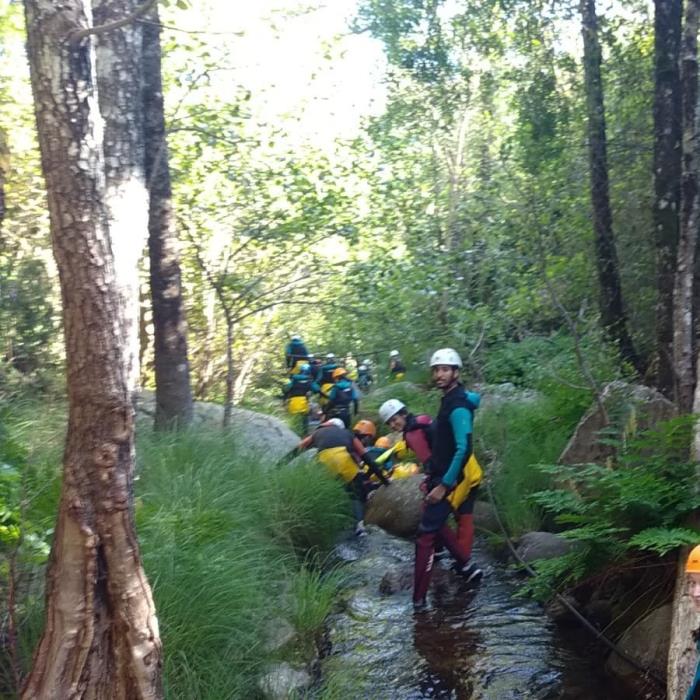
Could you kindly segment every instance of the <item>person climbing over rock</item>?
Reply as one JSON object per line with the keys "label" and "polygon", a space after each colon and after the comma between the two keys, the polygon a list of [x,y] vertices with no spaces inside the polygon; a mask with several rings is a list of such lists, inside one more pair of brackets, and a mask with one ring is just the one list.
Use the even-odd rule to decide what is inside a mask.
{"label": "person climbing over rock", "polygon": [[321,388],[313,379],[311,375],[311,366],[307,363],[302,363],[297,365],[298,373],[292,374],[288,382],[283,389],[283,395],[287,403],[287,409],[294,422],[298,423],[296,428],[300,435],[304,436],[308,433],[310,408],[309,395],[313,392],[321,394]]}
{"label": "person climbing over rock", "polygon": [[390,380],[395,382],[402,381],[404,378],[406,369],[404,364],[401,359],[399,351],[396,350],[392,350],[389,355],[389,376]]}
{"label": "person climbing over rock", "polygon": [[297,372],[297,364],[307,361],[309,354],[299,334],[293,334],[285,350],[285,357],[286,367],[290,374]]}
{"label": "person climbing over rock", "polygon": [[[476,461],[471,459],[473,414],[481,398],[474,392],[467,392],[459,379],[463,361],[453,348],[443,348],[432,354],[430,365],[434,384],[443,394],[434,429],[428,475],[424,483],[425,501],[416,543],[413,602],[417,611],[427,609],[426,597],[432,573],[435,543],[441,541],[456,560],[455,570],[473,584],[482,577],[482,572],[471,560],[471,551],[461,543],[446,522],[453,509],[460,513],[472,513],[477,487],[481,480],[481,470]],[[473,532],[473,520],[470,524]]]}
{"label": "person climbing over rock", "polygon": [[[700,613],[700,545],[696,545],[690,552],[686,565],[686,573],[688,577],[689,594],[697,613]],[[696,630],[695,637],[699,657],[694,678],[687,693],[685,700],[700,700],[700,630]]]}
{"label": "person climbing over rock", "polygon": [[[362,536],[366,534],[364,523],[365,506],[369,493],[379,486],[370,481],[370,474],[374,474],[382,485],[387,486],[389,482],[362,443],[351,431],[347,429],[340,418],[332,418],[322,424],[312,433],[301,441],[295,453],[314,447],[318,450],[317,459],[328,468],[331,473],[342,479],[351,499],[353,514],[356,520],[355,535]],[[360,468],[364,463],[369,470],[369,475]]]}
{"label": "person climbing over rock", "polygon": [[392,431],[400,432],[408,448],[413,452],[425,471],[429,471],[429,464],[432,447],[433,420],[428,414],[413,415],[403,402],[397,399],[389,399],[382,404],[379,409],[379,416],[382,422],[388,425]]}
{"label": "person climbing over rock", "polygon": [[341,419],[346,427],[349,428],[351,420],[351,406],[356,416],[359,409],[359,396],[353,384],[349,379],[347,370],[342,367],[338,367],[333,371],[332,376],[335,383],[327,394],[328,400],[324,409],[326,418],[337,417]]}

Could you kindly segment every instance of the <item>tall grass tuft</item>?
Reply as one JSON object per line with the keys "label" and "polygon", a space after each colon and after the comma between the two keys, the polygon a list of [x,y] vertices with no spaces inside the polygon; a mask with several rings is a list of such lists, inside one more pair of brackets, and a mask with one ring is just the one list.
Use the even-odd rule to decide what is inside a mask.
{"label": "tall grass tuft", "polygon": [[294,657],[313,646],[313,639],[330,609],[337,586],[337,575],[323,573],[311,563],[321,559],[339,532],[349,522],[347,498],[339,485],[316,464],[307,462],[278,468],[263,459],[256,461],[238,457],[235,442],[220,435],[192,431],[181,435],[148,435],[139,441],[140,482],[138,487],[137,518],[144,562],[154,590],[165,651],[165,676],[167,697],[230,698],[255,695],[255,680],[262,667],[280,652],[267,650],[266,639],[271,622],[281,617],[293,623],[298,635],[298,644],[286,653]]}

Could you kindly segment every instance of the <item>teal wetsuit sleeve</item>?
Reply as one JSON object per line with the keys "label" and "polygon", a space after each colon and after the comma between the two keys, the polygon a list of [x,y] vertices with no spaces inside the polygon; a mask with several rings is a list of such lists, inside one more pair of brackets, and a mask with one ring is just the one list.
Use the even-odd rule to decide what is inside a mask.
{"label": "teal wetsuit sleeve", "polygon": [[451,488],[456,482],[459,476],[460,471],[465,463],[468,456],[469,442],[469,437],[472,431],[472,419],[470,411],[465,408],[457,408],[452,411],[449,418],[453,433],[456,447],[454,455],[449,467],[442,479],[442,483],[446,486]]}
{"label": "teal wetsuit sleeve", "polygon": [[321,392],[321,388],[320,387],[316,381],[313,381],[310,386],[311,386],[311,390],[316,393],[320,393]]}

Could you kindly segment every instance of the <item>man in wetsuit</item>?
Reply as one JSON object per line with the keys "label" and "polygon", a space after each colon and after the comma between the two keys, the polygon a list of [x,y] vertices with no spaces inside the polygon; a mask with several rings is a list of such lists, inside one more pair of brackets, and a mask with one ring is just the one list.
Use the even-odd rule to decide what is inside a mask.
{"label": "man in wetsuit", "polygon": [[[471,392],[467,393],[459,378],[462,364],[459,354],[451,348],[445,348],[435,352],[430,360],[433,382],[443,394],[434,429],[429,471],[425,484],[426,496],[416,546],[413,601],[415,609],[419,611],[426,608],[426,597],[432,573],[435,544],[440,539],[456,560],[456,570],[471,583],[481,578],[483,572],[470,560],[471,552],[461,544],[446,522],[454,507],[459,512],[466,502],[466,508],[471,512],[475,495],[475,488],[481,481],[481,470],[477,463],[471,460],[473,411],[478,403],[478,395]],[[454,500],[455,494],[459,494],[459,503]]]}
{"label": "man in wetsuit", "polygon": [[338,367],[333,372],[332,376],[335,383],[328,393],[328,401],[323,411],[327,417],[337,417],[341,419],[346,427],[349,428],[351,420],[351,406],[354,410],[354,415],[357,415],[359,408],[359,398],[358,393],[353,384],[349,379],[347,370],[342,367]]}
{"label": "man in wetsuit", "polygon": [[347,429],[340,418],[332,418],[322,424],[299,444],[296,452],[313,447],[318,450],[317,458],[332,473],[342,479],[351,499],[353,514],[356,520],[355,534],[359,536],[366,534],[364,523],[365,506],[368,494],[376,487],[369,481],[369,474],[362,471],[359,464],[366,464],[371,473],[375,474],[382,485],[389,485],[388,480],[360,440]]}
{"label": "man in wetsuit", "polygon": [[298,372],[291,375],[290,379],[283,389],[283,393],[284,397],[287,401],[287,409],[294,422],[299,423],[295,428],[299,431],[301,436],[305,435],[308,431],[310,407],[309,400],[310,392],[321,393],[320,387],[313,379],[311,375],[311,366],[307,363],[302,363],[298,365]]}
{"label": "man in wetsuit", "polygon": [[299,335],[296,334],[291,336],[290,341],[286,347],[285,352],[285,360],[287,369],[291,374],[298,369],[297,364],[307,361],[309,354],[304,343]]}

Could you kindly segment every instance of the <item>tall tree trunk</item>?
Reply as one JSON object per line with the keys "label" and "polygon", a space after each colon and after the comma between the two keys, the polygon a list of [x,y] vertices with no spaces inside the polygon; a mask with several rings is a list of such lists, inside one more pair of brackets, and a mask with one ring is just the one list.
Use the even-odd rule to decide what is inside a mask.
{"label": "tall tree trunk", "polygon": [[71,40],[70,35],[90,27],[90,8],[81,0],[25,0],[28,51],[43,171],[46,181],[53,246],[61,284],[66,351],[69,412],[62,492],[47,576],[46,597],[46,628],[35,652],[33,666],[21,694],[24,699],[82,698],[120,700],[161,697],[161,646],[150,588],[141,565],[132,514],[133,458],[133,410],[129,395],[127,358],[124,351],[125,309],[118,290],[105,205],[102,135],[95,90],[94,46],[90,37]]}
{"label": "tall tree trunk", "polygon": [[643,371],[642,364],[635,350],[629,331],[624,307],[618,260],[614,238],[612,217],[609,194],[605,113],[601,69],[601,58],[595,0],[581,0],[580,7],[584,52],[584,70],[587,107],[590,177],[597,266],[600,289],[599,304],[602,324],[610,338],[618,345],[621,356],[639,372]]}
{"label": "tall tree trunk", "polygon": [[688,414],[692,409],[695,382],[694,365],[694,292],[695,264],[699,219],[700,199],[698,195],[698,133],[697,110],[698,86],[697,41],[700,0],[686,0],[681,72],[682,94],[682,171],[680,229],[674,293],[674,312],[673,327],[674,335],[673,354],[676,383],[676,401],[680,411]]}
{"label": "tall tree trunk", "polygon": [[[130,390],[135,392],[140,382],[139,323],[140,297],[138,263],[146,243],[148,226],[148,199],[144,169],[143,113],[141,106],[141,23],[131,22],[122,27],[96,35],[96,57],[99,104],[104,124],[103,144],[106,186],[106,202],[118,289],[124,300],[125,314],[125,355]],[[99,26],[121,19],[133,13],[139,3],[135,0],[92,0],[94,25]]]}
{"label": "tall tree trunk", "polygon": [[673,349],[673,295],[679,231],[679,217],[681,170],[681,98],[679,61],[681,30],[681,0],[655,0],[655,46],[654,69],[655,83],[654,106],[654,141],[653,174],[655,195],[653,209],[656,250],[657,297],[656,310],[657,387],[669,396],[673,396],[674,386]]}
{"label": "tall tree trunk", "polygon": [[154,358],[156,389],[156,404],[155,427],[161,429],[186,426],[191,422],[193,408],[187,347],[187,330],[181,280],[176,220],[173,208],[163,103],[159,17],[156,3],[146,16],[147,21],[143,27],[143,102],[145,121],[146,174],[150,197],[148,239],[154,332]]}

